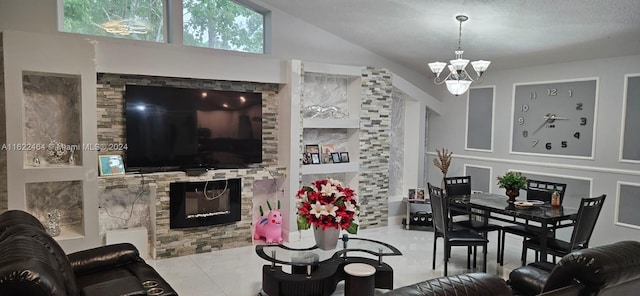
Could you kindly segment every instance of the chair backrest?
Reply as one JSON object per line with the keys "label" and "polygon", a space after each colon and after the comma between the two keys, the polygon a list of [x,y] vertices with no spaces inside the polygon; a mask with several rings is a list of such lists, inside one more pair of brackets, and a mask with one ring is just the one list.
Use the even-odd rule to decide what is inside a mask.
{"label": "chair backrest", "polygon": [[563,183],[559,183],[543,181],[533,180],[529,180],[527,183],[527,200],[538,200],[543,201],[546,203],[551,203],[551,196],[554,191],[554,187],[560,195],[560,204],[562,204],[567,186],[567,185]]}
{"label": "chair backrest", "polygon": [[428,188],[429,192],[432,211],[432,217],[434,229],[434,233],[441,233],[446,239],[448,231],[448,212],[447,201],[442,189],[431,185],[432,184],[428,183]]}
{"label": "chair backrest", "polygon": [[448,177],[444,178],[445,188],[447,196],[452,196],[467,195],[471,194],[471,187],[470,176],[460,176],[456,177]]}
{"label": "chair backrest", "polygon": [[578,246],[587,247],[603,205],[606,195],[602,195],[594,198],[583,198],[580,204],[572,234],[570,243],[571,245],[571,249],[574,249]]}

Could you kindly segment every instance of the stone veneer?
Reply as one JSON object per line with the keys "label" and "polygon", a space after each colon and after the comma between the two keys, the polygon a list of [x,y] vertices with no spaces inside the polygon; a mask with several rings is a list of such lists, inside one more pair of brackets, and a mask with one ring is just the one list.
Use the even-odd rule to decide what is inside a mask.
{"label": "stone veneer", "polygon": [[[2,32],[0,32],[0,140],[2,143],[6,143],[6,113],[5,103],[4,70],[3,39]],[[7,171],[7,152],[0,148],[0,212],[4,211],[8,209],[8,203],[7,180],[8,176]]]}
{"label": "stone veneer", "polygon": [[388,196],[390,145],[391,115],[392,94],[393,90],[391,73],[384,69],[365,68],[362,75],[362,97],[360,119],[360,175],[359,198],[361,207],[360,224],[361,228],[384,226],[388,224]]}
{"label": "stone veneer", "polygon": [[[149,218],[155,229],[155,238],[151,243],[155,258],[165,258],[248,245],[252,243],[251,227],[253,214],[253,185],[256,181],[276,178],[286,174],[286,168],[277,168],[278,128],[277,113],[278,105],[277,98],[278,84],[226,81],[215,81],[211,80],[100,73],[98,77],[97,94],[98,120],[98,140],[99,144],[125,143],[124,92],[126,84],[169,86],[204,89],[261,92],[263,97],[263,117],[262,121],[263,131],[263,163],[247,169],[214,170],[198,177],[189,177],[183,172],[173,172],[144,174],[144,183],[157,185],[155,204],[150,206],[155,210],[155,216]],[[242,178],[242,188],[241,221],[224,225],[183,229],[169,229],[169,183],[179,181],[195,181],[229,179],[230,178]],[[126,175],[99,178],[99,190],[102,196],[114,197],[109,191],[132,186],[140,186],[142,175]],[[146,226],[143,218],[138,220],[144,225],[123,225],[119,228],[141,226]],[[116,151],[108,151],[100,154],[104,154],[125,153]],[[142,198],[140,202],[154,202],[147,198]],[[110,204],[100,199],[100,205]],[[119,225],[113,225],[111,229],[117,229]],[[103,216],[99,223],[103,224]],[[100,211],[102,216],[104,211]]]}

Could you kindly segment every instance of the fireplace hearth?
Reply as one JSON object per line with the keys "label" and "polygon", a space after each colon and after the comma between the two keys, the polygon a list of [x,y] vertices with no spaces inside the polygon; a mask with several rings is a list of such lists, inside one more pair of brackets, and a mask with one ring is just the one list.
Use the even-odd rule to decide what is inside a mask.
{"label": "fireplace hearth", "polygon": [[224,224],[240,221],[241,217],[241,179],[214,180],[197,182],[175,182],[170,184],[170,229],[186,228]]}

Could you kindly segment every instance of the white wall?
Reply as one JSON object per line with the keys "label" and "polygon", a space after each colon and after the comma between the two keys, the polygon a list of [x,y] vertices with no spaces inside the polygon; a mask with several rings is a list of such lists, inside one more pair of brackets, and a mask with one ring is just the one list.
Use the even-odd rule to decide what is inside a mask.
{"label": "white wall", "polygon": [[[616,181],[636,182],[640,181],[640,164],[619,163],[619,152],[624,83],[624,75],[630,73],[640,73],[640,56],[629,56],[500,71],[487,74],[484,84],[495,85],[495,115],[493,152],[464,151],[466,117],[465,119],[466,96],[455,97],[451,96],[443,101],[441,114],[430,114],[429,123],[428,164],[434,157],[435,149],[443,147],[453,151],[453,160],[448,176],[462,175],[464,171],[464,164],[488,166],[493,168],[493,180],[510,169],[572,177],[589,178],[593,179],[591,196],[607,194],[607,198],[592,239],[592,245],[599,245],[626,239],[637,239],[640,235],[640,230],[614,225],[614,216],[616,204]],[[514,155],[509,153],[513,83],[575,79],[587,77],[599,77],[599,87],[594,159],[590,160],[570,159],[554,157]],[[439,185],[442,174],[434,165],[428,165],[428,181]],[[503,192],[492,180],[492,191],[498,193]]]}

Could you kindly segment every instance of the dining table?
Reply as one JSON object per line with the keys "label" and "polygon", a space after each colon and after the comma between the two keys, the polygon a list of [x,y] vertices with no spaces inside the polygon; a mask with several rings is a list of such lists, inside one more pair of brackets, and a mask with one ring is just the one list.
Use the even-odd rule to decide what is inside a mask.
{"label": "dining table", "polygon": [[483,217],[483,221],[486,222],[491,219],[513,224],[528,225],[532,222],[538,222],[540,229],[540,261],[547,261],[547,247],[548,233],[556,229],[573,226],[579,209],[565,206],[552,206],[548,203],[525,207],[520,207],[513,203],[509,203],[507,196],[494,193],[473,193],[449,197],[449,206],[461,209],[466,210],[475,215],[479,215]]}

